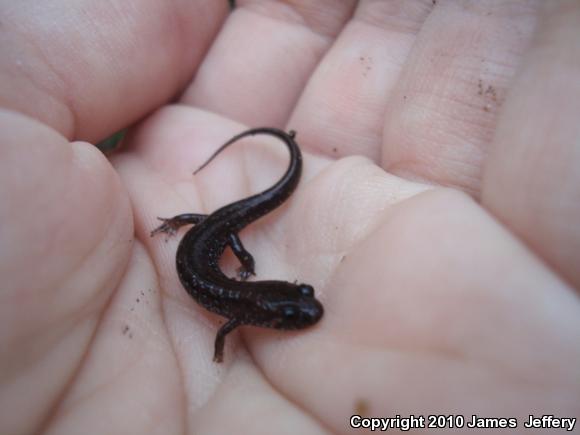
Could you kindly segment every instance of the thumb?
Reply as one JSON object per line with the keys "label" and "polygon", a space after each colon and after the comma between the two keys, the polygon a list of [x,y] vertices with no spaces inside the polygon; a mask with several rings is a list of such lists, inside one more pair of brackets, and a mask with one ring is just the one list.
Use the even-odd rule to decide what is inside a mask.
{"label": "thumb", "polygon": [[0,273],[2,278],[0,293],[0,433],[36,433],[77,369],[88,347],[101,315],[128,260],[133,234],[132,217],[128,198],[116,174],[99,150],[87,143],[71,143],[53,130],[29,118],[7,111],[0,111]]}

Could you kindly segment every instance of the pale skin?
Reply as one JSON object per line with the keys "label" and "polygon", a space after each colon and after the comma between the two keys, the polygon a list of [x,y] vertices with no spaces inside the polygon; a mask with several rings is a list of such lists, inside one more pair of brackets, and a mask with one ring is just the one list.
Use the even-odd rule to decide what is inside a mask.
{"label": "pale skin", "polygon": [[[73,434],[82,433],[197,434],[350,433],[348,421],[353,413],[375,416],[451,414],[518,417],[522,425],[530,413],[580,417],[580,80],[580,4],[576,1],[330,1],[246,2],[230,15],[225,1],[141,1],[83,2],[54,2],[0,2],[1,100],[0,135],[0,434]],[[301,185],[285,205],[240,234],[256,261],[256,279],[283,279],[311,283],[326,310],[322,322],[305,331],[285,332],[243,327],[228,336],[223,365],[212,363],[213,339],[222,319],[203,310],[184,292],[175,273],[174,254],[183,229],[174,238],[148,237],[159,216],[208,212],[271,185],[284,170],[288,156],[277,141],[257,136],[233,147],[195,177],[191,174],[219,145],[248,126],[271,126],[296,130],[305,163]],[[118,153],[105,158],[92,144],[139,119]],[[236,260],[228,254],[223,266],[235,274]]]}

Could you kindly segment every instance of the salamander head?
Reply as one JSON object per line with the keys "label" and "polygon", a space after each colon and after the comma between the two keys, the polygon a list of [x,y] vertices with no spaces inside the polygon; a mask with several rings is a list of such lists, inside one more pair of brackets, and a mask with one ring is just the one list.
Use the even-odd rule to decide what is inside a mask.
{"label": "salamander head", "polygon": [[268,308],[270,312],[270,318],[265,326],[280,329],[289,330],[306,328],[318,322],[322,316],[324,311],[322,305],[314,296],[314,290],[312,286],[305,284],[293,285],[295,284],[288,284],[289,288],[284,292],[285,296],[268,303]]}

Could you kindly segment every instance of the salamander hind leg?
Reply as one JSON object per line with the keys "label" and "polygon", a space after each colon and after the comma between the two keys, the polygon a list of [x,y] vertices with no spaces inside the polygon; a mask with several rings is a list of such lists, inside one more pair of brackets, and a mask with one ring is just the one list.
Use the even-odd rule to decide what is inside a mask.
{"label": "salamander hind leg", "polygon": [[223,360],[223,355],[226,335],[233,331],[237,327],[240,325],[240,321],[234,318],[225,323],[218,331],[216,335],[214,347],[214,354],[213,361],[220,364]]}
{"label": "salamander hind leg", "polygon": [[253,256],[246,250],[237,234],[231,233],[228,239],[228,244],[232,250],[234,254],[238,259],[242,265],[238,269],[238,275],[241,281],[245,281],[251,275],[255,275],[255,262]]}
{"label": "salamander hind leg", "polygon": [[150,236],[152,237],[159,233],[164,233],[170,236],[175,235],[178,229],[184,225],[193,224],[198,224],[208,216],[203,214],[190,213],[185,214],[177,215],[171,218],[164,218],[158,217],[159,220],[163,222],[160,226],[151,231]]}

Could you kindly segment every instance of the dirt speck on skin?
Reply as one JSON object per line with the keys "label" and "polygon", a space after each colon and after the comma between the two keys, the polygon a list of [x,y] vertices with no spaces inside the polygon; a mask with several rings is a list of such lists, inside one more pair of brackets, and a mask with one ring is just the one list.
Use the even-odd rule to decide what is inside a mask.
{"label": "dirt speck on skin", "polygon": [[130,340],[131,339],[133,338],[133,334],[128,324],[125,324],[122,329],[122,333],[124,336],[128,336]]}
{"label": "dirt speck on skin", "polygon": [[131,331],[131,328],[125,323],[123,326],[123,335],[124,335],[130,338],[130,339],[133,338],[133,331]]}
{"label": "dirt speck on skin", "polygon": [[368,72],[372,69],[372,58],[369,56],[359,56],[359,59],[360,61],[364,66],[363,76],[366,77]]}
{"label": "dirt speck on skin", "polygon": [[369,415],[369,411],[370,405],[369,401],[363,398],[359,398],[355,401],[354,408],[354,413],[357,415],[364,416],[362,417],[367,416]]}
{"label": "dirt speck on skin", "polygon": [[491,97],[493,101],[497,101],[497,94],[496,90],[493,86],[489,85],[486,89],[485,91],[485,95],[491,96]]}
{"label": "dirt speck on skin", "polygon": [[499,104],[500,100],[498,97],[498,93],[497,88],[492,85],[485,86],[483,80],[479,78],[477,86],[478,89],[477,94],[485,99],[485,103],[482,107],[483,111],[487,112],[491,112],[494,104]]}
{"label": "dirt speck on skin", "polygon": [[483,96],[490,96],[493,101],[497,101],[497,91],[495,87],[491,85],[488,85],[484,90],[484,85],[482,80],[480,78],[478,81],[478,95]]}

